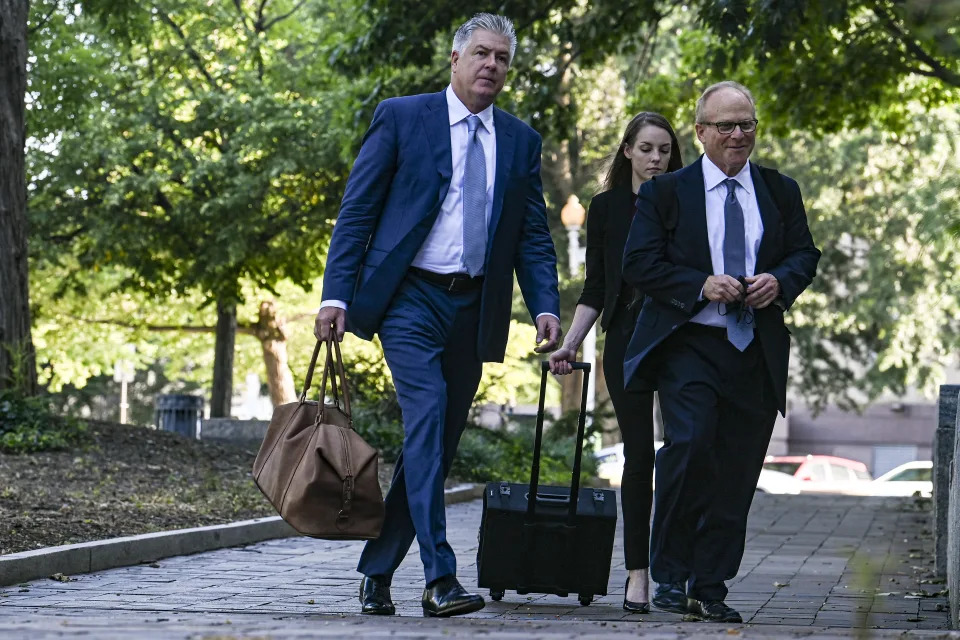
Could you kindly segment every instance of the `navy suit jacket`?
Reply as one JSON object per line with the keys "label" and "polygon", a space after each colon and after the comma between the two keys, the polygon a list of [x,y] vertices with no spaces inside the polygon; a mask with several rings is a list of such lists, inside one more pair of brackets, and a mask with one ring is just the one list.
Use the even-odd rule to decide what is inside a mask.
{"label": "navy suit jacket", "polygon": [[[713,274],[707,228],[702,157],[694,163],[676,172],[677,224],[672,234],[666,231],[657,212],[653,180],[644,183],[638,193],[637,208],[626,243],[623,261],[623,278],[647,295],[625,357],[625,381],[646,389],[654,386],[652,367],[643,370],[641,364],[662,341],[706,306],[707,300],[698,300],[707,277]],[[779,281],[782,298],[762,309],[755,310],[756,336],[761,344],[780,412],[785,415],[787,374],[790,340],[783,314],[813,279],[820,256],[809,230],[799,188],[795,181],[784,175],[789,202],[784,211],[778,210],[755,164],[751,163],[751,173],[763,225],[763,233],[757,256],[755,273],[770,273]]]}
{"label": "navy suit jacket", "polygon": [[[347,329],[368,340],[378,331],[387,308],[436,220],[453,176],[448,110],[445,92],[434,93],[387,99],[378,105],[349,178],[331,240],[324,277],[323,298],[347,301]],[[505,353],[512,303],[514,270],[532,319],[545,312],[559,316],[556,255],[547,223],[540,176],[541,138],[532,128],[510,114],[495,108],[496,172],[481,299],[478,355],[482,361],[502,361]]]}

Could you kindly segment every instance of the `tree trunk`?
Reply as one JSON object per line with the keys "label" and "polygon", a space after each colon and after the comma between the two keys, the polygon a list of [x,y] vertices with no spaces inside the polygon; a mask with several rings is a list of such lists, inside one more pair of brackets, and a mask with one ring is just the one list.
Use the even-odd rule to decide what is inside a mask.
{"label": "tree trunk", "polygon": [[0,0],[0,389],[15,388],[32,395],[37,391],[35,355],[31,337],[28,286],[28,257],[26,239],[26,186],[24,162],[25,133],[24,100],[26,86],[27,18],[29,4],[27,0]]}
{"label": "tree trunk", "polygon": [[230,417],[231,411],[233,369],[235,343],[237,328],[236,306],[234,302],[218,302],[218,318],[216,330],[215,351],[215,357],[211,401],[210,417]]}
{"label": "tree trunk", "polygon": [[261,343],[266,370],[269,393],[272,403],[275,407],[281,404],[292,402],[298,398],[292,374],[288,364],[284,320],[277,316],[276,302],[267,299],[260,304],[259,317],[255,332]]}

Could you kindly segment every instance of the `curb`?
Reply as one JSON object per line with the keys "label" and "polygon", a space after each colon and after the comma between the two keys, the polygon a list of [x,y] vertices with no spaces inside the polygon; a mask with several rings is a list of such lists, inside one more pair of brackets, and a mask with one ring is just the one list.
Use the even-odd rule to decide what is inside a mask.
{"label": "curb", "polygon": [[[280,538],[300,536],[279,515],[218,525],[144,534],[83,543],[50,547],[0,556],[0,586],[7,586],[50,576],[54,574],[73,575],[151,562],[168,557],[186,555]],[[484,486],[479,484],[462,484],[445,490],[445,501],[448,505],[482,498]]]}

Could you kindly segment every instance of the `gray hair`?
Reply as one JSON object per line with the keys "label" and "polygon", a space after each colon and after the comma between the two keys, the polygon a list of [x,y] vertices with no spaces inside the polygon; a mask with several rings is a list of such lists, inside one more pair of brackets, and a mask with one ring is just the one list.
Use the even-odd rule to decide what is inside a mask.
{"label": "gray hair", "polygon": [[695,115],[695,121],[700,124],[703,120],[703,112],[706,102],[710,95],[722,89],[732,89],[740,93],[750,101],[753,110],[756,115],[756,104],[751,92],[743,85],[735,81],[729,80],[725,80],[714,84],[708,87],[701,95],[697,101]]}
{"label": "gray hair", "polygon": [[512,20],[503,16],[486,13],[478,13],[458,28],[454,36],[452,51],[462,52],[467,45],[476,30],[486,30],[506,37],[510,44],[509,58],[508,65],[513,60],[517,44],[517,39]]}

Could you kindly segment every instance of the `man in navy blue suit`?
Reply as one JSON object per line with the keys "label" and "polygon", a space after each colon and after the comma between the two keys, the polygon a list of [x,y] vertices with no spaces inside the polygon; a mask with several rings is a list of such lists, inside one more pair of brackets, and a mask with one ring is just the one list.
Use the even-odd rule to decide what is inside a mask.
{"label": "man in navy blue suit", "polygon": [[541,138],[531,127],[492,105],[502,88],[517,45],[512,22],[500,16],[479,13],[456,31],[451,52],[451,85],[439,93],[393,98],[378,104],[347,184],[328,253],[321,306],[314,331],[319,340],[341,339],[346,329],[367,340],[378,334],[393,378],[404,421],[404,443],[386,502],[386,516],[380,538],[367,542],[359,563],[361,612],[390,615],[396,612],[389,591],[392,576],[416,537],[427,582],[421,602],[425,616],[453,616],[482,609],[483,596],[467,593],[456,579],[456,557],[446,538],[443,487],[480,380],[483,362],[504,360],[511,311],[514,273],[537,329],[538,354],[555,348],[560,336],[556,256],[546,217],[540,177]]}
{"label": "man in navy blue suit", "polygon": [[696,130],[705,154],[688,167],[644,183],[638,194],[637,209],[626,244],[623,263],[623,279],[647,295],[626,354],[624,379],[638,388],[658,389],[664,424],[664,446],[657,452],[653,525],[651,531],[651,576],[658,584],[652,603],[659,608],[719,622],[741,622],[741,616],[724,602],[728,590],[723,582],[736,576],[743,555],[747,517],[778,409],[785,415],[787,370],[790,341],[783,314],[814,278],[820,254],[812,240],[797,182],[775,171],[749,162],[758,124],[753,97],[744,86],[727,80],[707,88],[696,105]]}

